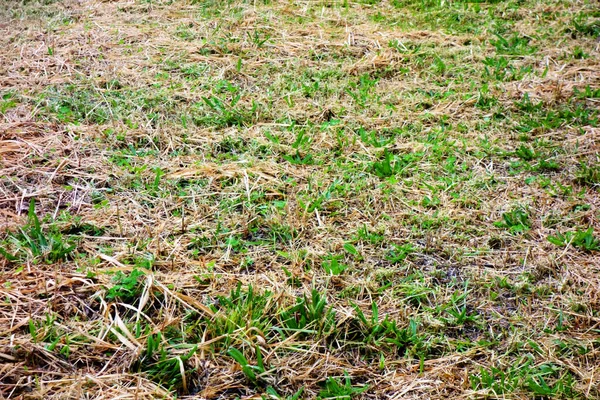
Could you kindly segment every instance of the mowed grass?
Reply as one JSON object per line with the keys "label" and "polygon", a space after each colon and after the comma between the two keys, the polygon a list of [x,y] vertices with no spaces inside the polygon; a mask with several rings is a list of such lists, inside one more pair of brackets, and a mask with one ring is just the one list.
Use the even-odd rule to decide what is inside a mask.
{"label": "mowed grass", "polygon": [[428,0],[300,1],[90,1],[9,1],[0,12],[0,332],[0,397],[10,398],[198,398],[217,399],[600,398],[600,9],[595,1],[514,0],[473,2]]}

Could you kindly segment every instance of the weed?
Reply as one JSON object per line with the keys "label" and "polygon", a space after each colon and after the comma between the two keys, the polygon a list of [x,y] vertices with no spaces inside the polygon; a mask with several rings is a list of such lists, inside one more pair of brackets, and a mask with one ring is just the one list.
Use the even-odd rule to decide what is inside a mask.
{"label": "weed", "polygon": [[209,323],[208,330],[212,337],[223,337],[223,339],[217,343],[217,348],[223,347],[227,348],[231,346],[238,334],[243,334],[248,330],[254,329],[260,332],[268,332],[271,327],[271,321],[272,317],[269,313],[267,306],[271,296],[270,292],[259,294],[255,292],[251,285],[244,291],[240,282],[237,287],[231,291],[228,297],[222,296],[218,298],[218,308],[215,304],[210,306],[216,314]]}
{"label": "weed", "polygon": [[145,276],[145,273],[141,270],[135,268],[129,273],[124,273],[119,270],[113,278],[114,285],[107,291],[106,296],[107,300],[118,300],[125,303],[133,304],[140,297],[142,290],[141,278]]}
{"label": "weed", "polygon": [[297,150],[295,154],[291,155],[282,155],[282,158],[292,164],[299,165],[311,165],[315,163],[315,161],[313,158],[312,154],[308,153],[306,153],[303,157],[298,150]]}
{"label": "weed", "polygon": [[591,227],[584,231],[577,229],[575,232],[571,231],[564,233],[558,233],[555,235],[548,236],[548,241],[551,243],[561,247],[565,247],[571,245],[587,252],[596,251],[600,251],[600,240],[594,236],[592,227]]}
{"label": "weed", "polygon": [[494,393],[499,395],[505,393],[509,393],[518,388],[520,381],[519,375],[512,370],[505,372],[500,369],[492,366],[490,369],[481,369],[479,375],[471,375],[470,379],[473,390],[483,389],[487,389]]}
{"label": "weed", "polygon": [[280,395],[277,392],[273,387],[269,386],[268,388],[267,386],[266,393],[270,396],[268,397],[273,399],[280,400],[299,400],[302,395],[304,391],[303,387],[301,388],[293,394],[285,397]]}
{"label": "weed", "polygon": [[495,40],[490,40],[490,43],[495,47],[498,54],[515,55],[521,56],[530,54],[534,53],[538,49],[534,46],[530,46],[529,44],[531,40],[529,37],[519,36],[516,34],[508,38],[507,38],[497,33],[495,35],[497,39]]}
{"label": "weed", "polygon": [[317,210],[323,210],[326,203],[330,201],[333,195],[338,191],[339,187],[339,182],[336,180],[324,190],[319,192],[315,197],[312,189],[305,197],[298,200],[299,204],[306,212],[311,213]]}
{"label": "weed", "polygon": [[600,37],[600,21],[592,21],[588,23],[583,17],[573,18],[572,24],[572,28],[568,29],[570,31],[576,36],[579,34],[587,36],[596,37]]}
{"label": "weed", "polygon": [[314,288],[311,293],[311,297],[304,296],[298,298],[295,305],[281,312],[280,318],[285,328],[282,332],[290,330],[300,332],[304,334],[313,333],[320,337],[326,336],[332,333],[335,326],[335,312],[331,307],[327,307],[327,301],[325,296],[321,294]]}
{"label": "weed", "polygon": [[354,241],[359,242],[363,242],[368,243],[373,245],[377,245],[385,241],[385,236],[378,232],[369,230],[366,225],[361,225],[363,226],[359,227],[354,237]]}
{"label": "weed", "polygon": [[537,158],[537,154],[528,146],[524,145],[522,145],[515,151],[515,155],[516,155],[520,158],[525,161],[529,161],[533,160]]}
{"label": "weed", "polygon": [[579,60],[586,59],[590,57],[590,55],[584,51],[581,47],[577,46],[573,49],[572,57],[575,59]]}
{"label": "weed", "polygon": [[258,379],[259,375],[265,373],[265,369],[264,365],[261,350],[257,345],[256,350],[257,365],[251,365],[246,358],[242,352],[234,348],[230,348],[227,353],[231,357],[238,362],[242,368],[242,371],[247,378],[251,381],[256,384]]}
{"label": "weed", "polygon": [[343,247],[346,252],[360,260],[362,260],[362,257],[360,253],[356,247],[351,243],[348,242],[343,245]]}
{"label": "weed", "polygon": [[598,187],[600,184],[600,164],[587,164],[582,162],[579,167],[576,173],[576,181],[581,184],[587,185],[593,187]]}
{"label": "weed", "polygon": [[219,127],[237,126],[241,126],[251,122],[253,120],[255,112],[258,110],[258,104],[253,102],[251,109],[247,109],[237,106],[241,98],[241,93],[234,92],[230,100],[224,100],[215,95],[208,97],[203,97],[203,102],[207,105],[210,112],[207,113],[201,109],[194,118],[194,122],[199,125],[203,125]]}
{"label": "weed", "polygon": [[373,162],[371,167],[374,174],[380,178],[388,178],[396,175],[402,173],[409,164],[407,163],[405,158],[400,158],[396,156],[392,153],[386,148],[384,151],[382,160]]}
{"label": "weed", "polygon": [[341,399],[349,400],[355,396],[368,390],[368,386],[355,387],[352,384],[350,376],[346,373],[345,378],[343,382],[336,378],[331,377],[326,380],[324,384],[324,388],[320,391],[317,398],[322,400],[329,399]]}
{"label": "weed", "polygon": [[17,106],[18,103],[13,92],[6,92],[8,93],[3,93],[0,98],[0,114],[3,115],[7,113],[7,111]]}
{"label": "weed", "polygon": [[129,103],[129,97],[137,97],[141,103],[146,97],[144,93],[133,94],[124,92],[113,85],[108,87],[104,90],[100,90],[89,88],[82,88],[75,85],[66,85],[64,86],[50,87],[47,91],[40,96],[39,104],[45,106],[46,110],[55,115],[59,122],[78,124],[85,123],[102,124],[112,119],[117,119],[129,113],[137,106]]}
{"label": "weed", "polygon": [[349,267],[344,264],[340,263],[341,256],[330,255],[329,257],[322,262],[322,266],[325,271],[329,274],[334,275],[339,275]]}
{"label": "weed", "polygon": [[47,347],[52,347],[48,350],[52,350],[53,348],[61,338],[56,329],[56,315],[47,313],[44,319],[38,320],[29,319],[28,323],[29,333],[34,343],[38,343],[51,342]]}
{"label": "weed", "polygon": [[524,101],[518,104],[519,108],[527,113],[521,120],[517,129],[522,132],[532,132],[537,130],[543,132],[559,128],[568,124],[575,126],[596,126],[598,123],[598,114],[595,110],[578,103],[562,106],[556,109],[549,108],[544,103],[540,102],[534,104],[528,100],[528,97],[524,97]]}
{"label": "weed", "polygon": [[271,35],[261,30],[255,30],[251,33],[249,32],[247,33],[248,37],[251,41],[257,48],[261,48],[268,42],[271,37]]}
{"label": "weed", "polygon": [[149,335],[147,339],[146,350],[133,368],[145,372],[149,376],[151,380],[172,390],[178,390],[184,393],[188,392],[187,377],[194,371],[186,368],[187,361],[196,353],[197,348],[195,345],[185,353],[181,355],[173,355],[170,350],[162,334],[158,333]]}
{"label": "weed", "polygon": [[0,245],[0,254],[10,261],[22,263],[25,262],[31,262],[35,263],[40,261],[48,263],[60,262],[68,259],[77,246],[69,240],[65,238],[55,226],[50,226],[47,231],[43,230],[41,223],[36,214],[35,209],[35,200],[31,200],[28,211],[28,221],[27,225],[19,229],[17,233],[9,232],[5,243],[6,247]]}
{"label": "weed", "polygon": [[487,78],[492,78],[501,81],[507,82],[521,80],[524,76],[533,71],[533,70],[530,66],[514,67],[509,59],[503,56],[499,56],[495,57],[486,57],[483,63],[485,65],[484,72],[484,76]]}
{"label": "weed", "polygon": [[436,290],[430,287],[425,284],[423,275],[419,272],[414,274],[410,275],[403,279],[399,283],[395,285],[395,288],[398,292],[398,296],[405,302],[415,307],[421,307],[421,305],[430,305],[432,296],[435,296]]}
{"label": "weed", "polygon": [[468,288],[468,282],[466,282],[464,291],[456,291],[451,295],[449,303],[440,307],[437,307],[437,311],[449,315],[450,318],[443,316],[439,319],[447,326],[454,327],[462,327],[469,324],[477,323],[478,319],[479,319],[477,314],[472,312],[471,307],[467,304]]}
{"label": "weed", "polygon": [[[540,365],[536,367],[533,362],[532,357],[523,357],[520,361],[506,368],[492,367],[488,369],[482,368],[479,374],[470,376],[471,385],[474,390],[480,390],[484,389],[497,396],[514,392],[519,389],[524,389],[533,395],[547,397],[564,396],[569,397],[573,395],[573,380],[569,373],[561,373],[560,369],[549,363]],[[554,383],[548,384],[549,379],[553,379]]]}
{"label": "weed", "polygon": [[483,110],[489,110],[497,104],[498,102],[497,98],[489,94],[489,88],[485,84],[477,95],[477,99],[474,106]]}
{"label": "weed", "polygon": [[346,92],[349,95],[354,99],[359,106],[364,108],[373,98],[374,88],[377,83],[377,79],[372,79],[368,74],[360,75],[358,82],[350,84]]}
{"label": "weed", "polygon": [[418,334],[418,325],[414,320],[410,320],[407,327],[403,328],[398,327],[397,322],[389,319],[387,315],[383,320],[380,320],[377,303],[372,302],[371,307],[371,318],[367,317],[357,304],[353,304],[356,313],[357,319],[360,324],[357,330],[349,332],[349,337],[359,340],[363,343],[373,346],[380,349],[391,350],[395,353],[401,355],[417,355],[422,356],[426,350],[423,337]]}
{"label": "weed", "polygon": [[579,88],[574,88],[573,94],[578,98],[583,99],[596,99],[600,98],[600,88],[595,89],[590,86],[591,85],[586,85],[584,89],[583,90],[577,89]]}
{"label": "weed", "polygon": [[437,208],[441,203],[441,201],[439,197],[434,196],[430,197],[425,195],[421,201],[421,205],[424,207],[429,208]]}
{"label": "weed", "polygon": [[529,213],[527,209],[522,207],[517,207],[510,211],[506,212],[502,214],[502,220],[494,223],[495,226],[503,228],[507,228],[511,233],[522,233],[528,231],[531,227],[531,223],[529,219]]}
{"label": "weed", "polygon": [[410,243],[408,243],[403,245],[399,245],[393,244],[391,248],[386,255],[386,259],[393,264],[401,263],[403,261],[411,254],[415,252],[415,247]]}

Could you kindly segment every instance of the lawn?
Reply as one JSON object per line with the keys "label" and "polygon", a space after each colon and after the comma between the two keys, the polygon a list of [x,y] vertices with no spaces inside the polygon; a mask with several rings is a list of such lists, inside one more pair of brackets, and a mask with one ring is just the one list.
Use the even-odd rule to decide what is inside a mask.
{"label": "lawn", "polygon": [[200,398],[205,399],[600,399],[600,6],[594,0],[358,0],[223,0],[4,0],[0,16],[0,397],[26,399]]}

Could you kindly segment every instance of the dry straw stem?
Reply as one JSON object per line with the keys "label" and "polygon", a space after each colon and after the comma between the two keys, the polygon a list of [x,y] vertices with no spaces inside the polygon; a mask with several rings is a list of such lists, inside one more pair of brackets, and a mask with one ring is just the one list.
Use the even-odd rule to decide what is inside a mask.
{"label": "dry straw stem", "polygon": [[[547,241],[551,235],[588,230],[599,237],[600,177],[598,111],[600,76],[597,6],[583,1],[538,1],[487,3],[391,1],[173,1],[9,1],[0,11],[0,246],[16,259],[0,259],[0,397],[29,399],[274,398],[270,386],[284,398],[303,388],[302,398],[349,396],[368,399],[527,398],[600,398],[600,260],[597,250],[581,248],[572,235],[562,247]],[[57,237],[76,246],[66,257],[53,258],[47,248],[39,255],[23,235],[33,235],[32,200],[45,238]],[[290,326],[301,321],[301,311],[284,314],[300,303],[315,305],[313,293],[319,293],[335,315],[330,326],[324,316],[294,331]],[[501,223],[516,210],[528,213],[523,232]],[[406,333],[414,321],[418,334],[403,341],[382,327],[389,322]],[[231,356],[230,347],[242,351],[256,377]],[[348,375],[352,387],[341,393],[327,392],[333,380],[344,387]],[[395,171],[381,173],[385,154],[391,154]],[[334,259],[346,268],[338,274],[325,269]],[[137,277],[128,296],[127,285],[131,276]],[[255,299],[245,304],[251,286]]]}

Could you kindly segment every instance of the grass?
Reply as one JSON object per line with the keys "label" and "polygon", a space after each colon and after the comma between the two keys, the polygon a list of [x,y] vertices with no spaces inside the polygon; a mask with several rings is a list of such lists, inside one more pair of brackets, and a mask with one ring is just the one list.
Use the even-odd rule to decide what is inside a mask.
{"label": "grass", "polygon": [[598,61],[599,12],[594,2],[521,0],[458,2],[432,0],[279,2],[134,0],[113,2],[12,0],[0,12],[0,227],[0,353],[0,397],[17,398],[118,397],[152,398],[377,399],[393,396],[411,398],[600,398],[599,272],[600,268]]}

